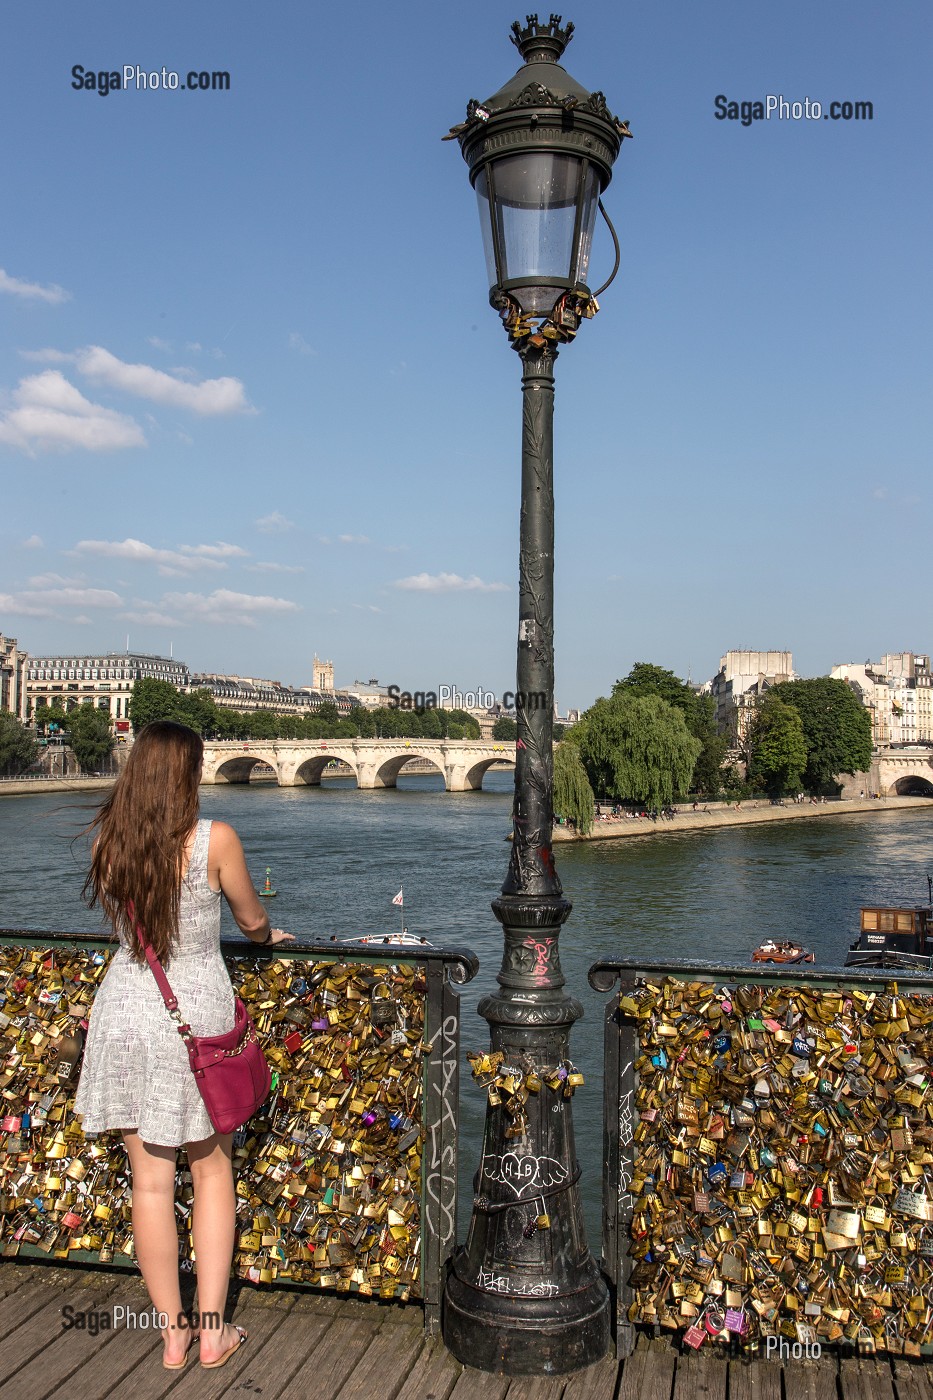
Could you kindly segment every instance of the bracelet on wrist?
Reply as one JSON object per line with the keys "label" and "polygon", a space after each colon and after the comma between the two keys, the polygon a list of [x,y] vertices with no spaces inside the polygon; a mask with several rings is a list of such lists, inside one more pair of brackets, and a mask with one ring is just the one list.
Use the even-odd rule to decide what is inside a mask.
{"label": "bracelet on wrist", "polygon": [[270,925],[267,935],[264,939],[257,941],[257,946],[268,946],[272,940],[272,929]]}

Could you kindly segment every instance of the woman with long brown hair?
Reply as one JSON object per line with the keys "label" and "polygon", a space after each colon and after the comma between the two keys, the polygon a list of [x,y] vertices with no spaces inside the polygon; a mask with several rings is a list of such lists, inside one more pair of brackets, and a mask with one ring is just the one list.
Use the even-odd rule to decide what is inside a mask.
{"label": "woman with long brown hair", "polygon": [[223,1318],[230,1274],[235,1226],[235,1197],[231,1158],[232,1135],[214,1132],[174,1021],[170,1018],[144,953],[140,929],[167,971],[178,1005],[195,1036],[228,1032],[234,1024],[234,992],[219,948],[221,894],[243,934],[257,944],[279,943],[293,936],[272,927],[249,877],[240,840],[228,824],[199,819],[198,787],[204,749],[199,735],[182,725],[162,720],[145,726],[136,738],[125,767],[91,826],[96,833],[91,865],[83,890],[89,906],[100,905],[120,941],[94,1001],[75,1105],[86,1133],[121,1130],[132,1171],[132,1224],[137,1260],[155,1310],[165,1315],[163,1364],[172,1370],[184,1367],[196,1332],[188,1328],[180,1297],[174,1190],[177,1148],[186,1146],[194,1190],[193,1233],[197,1272],[201,1365],[222,1366],[247,1338],[242,1328],[205,1325],[211,1316]]}

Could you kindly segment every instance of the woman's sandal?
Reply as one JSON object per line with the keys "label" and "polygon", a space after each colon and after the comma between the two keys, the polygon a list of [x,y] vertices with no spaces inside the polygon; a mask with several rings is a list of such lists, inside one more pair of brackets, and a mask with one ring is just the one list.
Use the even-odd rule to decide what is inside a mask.
{"label": "woman's sandal", "polygon": [[244,1328],[238,1325],[233,1324],[238,1336],[237,1343],[226,1351],[223,1355],[214,1361],[208,1362],[201,1361],[200,1364],[203,1369],[212,1369],[225,1365],[232,1355],[238,1351],[248,1339],[248,1335]]}
{"label": "woman's sandal", "polygon": [[187,1349],[183,1358],[180,1362],[170,1363],[163,1359],[163,1368],[172,1371],[184,1369],[187,1364],[192,1348],[196,1342],[200,1340],[199,1334],[195,1334],[190,1341]]}

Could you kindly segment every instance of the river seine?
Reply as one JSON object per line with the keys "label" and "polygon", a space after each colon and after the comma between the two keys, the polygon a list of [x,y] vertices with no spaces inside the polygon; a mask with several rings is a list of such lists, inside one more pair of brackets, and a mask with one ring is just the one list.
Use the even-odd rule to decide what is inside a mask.
{"label": "river seine", "polygon": [[[574,1030],[570,1051],[587,1080],[573,1101],[587,1225],[597,1255],[601,1183],[602,995],[590,991],[585,972],[599,956],[692,957],[743,965],[762,937],[793,937],[814,949],[819,967],[840,963],[857,933],[860,904],[926,902],[926,871],[933,868],[933,810],[922,809],[678,834],[676,826],[654,837],[556,847],[561,877],[574,909],[560,942],[568,988],[585,1006],[585,1018]],[[479,1049],[488,1043],[486,1026],[474,1013],[479,996],[494,987],[501,954],[501,931],[488,906],[504,878],[509,852],[511,773],[489,774],[480,793],[445,794],[433,776],[403,778],[396,790],[357,792],[351,781],[288,790],[265,784],[202,788],[202,815],[228,821],[238,829],[257,887],[271,865],[276,896],[272,922],[306,938],[345,937],[399,929],[399,911],[390,901],[402,886],[407,928],[440,946],[467,946],[481,959],[480,974],[463,992],[463,1049]],[[80,901],[85,846],[72,838],[93,812],[92,796],[75,794],[0,798],[0,927],[94,931],[100,924]],[[470,1181],[479,1157],[484,1099],[462,1066],[461,1238],[469,1221]],[[237,933],[225,909],[224,931]]]}

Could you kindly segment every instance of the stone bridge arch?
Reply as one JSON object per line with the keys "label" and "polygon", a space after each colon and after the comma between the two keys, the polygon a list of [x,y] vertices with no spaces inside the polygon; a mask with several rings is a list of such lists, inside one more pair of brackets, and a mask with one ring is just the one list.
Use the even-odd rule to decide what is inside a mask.
{"label": "stone bridge arch", "polygon": [[933,798],[933,772],[929,768],[925,772],[901,774],[893,783],[893,793],[898,796],[905,797],[918,797]]}
{"label": "stone bridge arch", "polygon": [[295,785],[320,786],[323,773],[329,763],[336,759],[341,761],[351,768],[353,779],[358,779],[357,769],[353,754],[337,753],[326,751],[301,760],[295,765],[290,777],[291,783]]}
{"label": "stone bridge arch", "polygon": [[[429,746],[426,753],[418,747],[416,739],[402,739],[396,752],[376,759],[365,770],[362,763],[360,767],[361,787],[374,788],[387,788],[398,787],[398,777],[406,763],[413,759],[422,759],[424,763],[430,763],[431,771],[440,775],[447,788],[447,776],[441,763],[436,744]],[[409,774],[411,778],[417,774]]]}
{"label": "stone bridge arch", "polygon": [[211,781],[217,784],[249,784],[253,770],[257,764],[267,765],[275,769],[277,781],[281,783],[281,774],[275,756],[259,752],[242,752],[228,755],[224,754],[214,766],[211,777],[204,773],[201,781]]}
{"label": "stone bridge arch", "polygon": [[501,763],[507,763],[510,769],[514,771],[515,765],[514,755],[508,751],[495,754],[489,758],[484,758],[468,768],[464,775],[464,790],[481,790],[485,774],[495,765]]}
{"label": "stone bridge arch", "polygon": [[889,796],[914,796],[933,797],[933,748],[927,747],[911,751],[884,750],[876,752],[872,765],[873,790]]}

